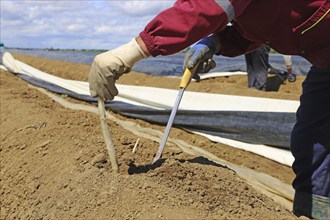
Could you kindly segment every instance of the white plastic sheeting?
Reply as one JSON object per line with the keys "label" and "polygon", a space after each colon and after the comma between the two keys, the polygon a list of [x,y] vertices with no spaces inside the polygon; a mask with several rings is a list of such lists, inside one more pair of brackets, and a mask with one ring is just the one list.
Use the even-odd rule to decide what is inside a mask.
{"label": "white plastic sheeting", "polygon": [[[220,111],[240,111],[263,112],[280,112],[295,113],[300,102],[297,101],[239,96],[193,92],[186,91],[183,98],[179,109],[183,110]],[[165,89],[149,87],[123,85],[116,84],[120,94],[114,100],[137,106],[142,106],[155,109],[163,109],[170,110],[172,107],[177,95],[178,90]],[[24,63],[14,59],[8,52],[3,55],[3,65],[11,72],[26,75],[50,83],[55,84],[60,87],[78,94],[89,96],[89,88],[87,82],[68,80],[43,72]],[[211,140],[258,154],[286,165],[291,166],[293,159],[290,151],[271,147],[260,144],[256,145],[233,140],[217,136],[201,133],[199,132],[200,135],[204,135]]]}

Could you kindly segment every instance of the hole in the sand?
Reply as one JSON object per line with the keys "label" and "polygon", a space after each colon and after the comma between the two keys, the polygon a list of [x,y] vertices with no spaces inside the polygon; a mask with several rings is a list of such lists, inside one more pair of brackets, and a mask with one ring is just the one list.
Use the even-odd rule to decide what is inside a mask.
{"label": "hole in the sand", "polygon": [[[129,165],[128,174],[130,175],[134,174],[147,173],[151,170],[153,170],[161,166],[165,161],[165,159],[161,159],[156,162],[157,163],[152,164],[140,165],[136,165],[133,160]],[[209,165],[228,169],[228,167],[214,162],[202,156],[199,156],[192,159],[174,159],[176,160],[180,163],[185,163],[185,162],[202,164],[205,165]]]}
{"label": "hole in the sand", "polygon": [[129,175],[143,173],[147,173],[148,171],[156,169],[156,168],[161,166],[165,160],[166,159],[159,159],[159,160],[152,164],[140,165],[138,165],[138,166],[134,164],[134,161],[132,161],[129,165],[128,173]]}
{"label": "hole in the sand", "polygon": [[214,162],[202,156],[197,156],[199,157],[194,157],[196,158],[186,160],[182,159],[179,160],[180,163],[188,162],[191,163],[196,163],[206,165],[210,165],[223,168],[228,168],[228,167]]}

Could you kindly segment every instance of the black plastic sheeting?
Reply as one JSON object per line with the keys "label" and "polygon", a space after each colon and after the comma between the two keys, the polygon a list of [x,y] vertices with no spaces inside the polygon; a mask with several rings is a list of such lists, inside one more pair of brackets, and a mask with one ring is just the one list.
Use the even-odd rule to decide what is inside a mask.
{"label": "black plastic sheeting", "polygon": [[[295,113],[261,112],[239,111],[210,111],[178,110],[172,126],[208,134],[230,139],[255,144],[263,144],[285,149],[289,149],[289,145],[290,133],[296,120]],[[166,125],[171,112],[170,110],[159,110],[141,106],[137,106],[122,102],[116,101],[107,101],[105,104],[106,108],[116,113],[129,117],[141,119],[156,124]],[[78,94],[54,84],[23,74],[15,74],[19,77],[32,84],[49,90],[59,94],[65,94],[73,98],[92,103],[97,104],[97,99],[90,96]]]}

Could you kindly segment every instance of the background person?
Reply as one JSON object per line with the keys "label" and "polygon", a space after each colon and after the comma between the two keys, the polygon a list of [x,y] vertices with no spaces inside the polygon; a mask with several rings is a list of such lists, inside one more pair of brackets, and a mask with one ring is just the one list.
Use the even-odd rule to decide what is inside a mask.
{"label": "background person", "polygon": [[245,57],[246,65],[247,69],[248,85],[249,88],[253,88],[259,90],[266,91],[267,83],[267,77],[268,71],[270,67],[269,60],[269,55],[270,47],[267,45],[263,45],[251,52],[244,55]]}
{"label": "background person", "polygon": [[292,74],[292,59],[291,55],[283,55],[284,62],[288,75]]}
{"label": "background person", "polygon": [[263,45],[258,48],[244,55],[246,63],[248,80],[248,87],[264,91],[268,91],[267,83],[269,83],[267,79],[268,73],[275,74],[279,76],[284,82],[287,77],[289,82],[295,82],[295,76],[292,72],[292,60],[290,55],[283,55],[284,63],[287,71],[281,71],[272,67],[269,62],[269,53],[271,48],[267,45]]}
{"label": "background person", "polygon": [[[192,68],[199,64],[198,72],[209,71],[213,55],[222,55],[232,57],[245,54],[265,44],[282,54],[300,55],[308,60],[312,66],[303,84],[303,91],[299,108],[297,112],[297,122],[292,132],[291,141],[291,150],[295,158],[292,167],[296,175],[293,185],[295,192],[293,211],[297,216],[304,215],[311,218],[330,219],[329,209],[330,205],[330,82],[330,14],[330,2],[326,0],[288,0],[284,2],[276,0],[263,1],[245,0],[178,0],[172,7],[160,13],[148,23],[139,36],[128,43],[115,49],[96,56],[92,64],[89,79],[91,96],[98,96],[104,100],[111,100],[119,93],[114,83],[123,73],[128,73],[136,62],[149,56],[168,55],[178,52],[197,42],[187,53],[184,64],[185,68]],[[226,26],[230,21],[233,26]],[[271,11],[273,16],[268,16]]]}

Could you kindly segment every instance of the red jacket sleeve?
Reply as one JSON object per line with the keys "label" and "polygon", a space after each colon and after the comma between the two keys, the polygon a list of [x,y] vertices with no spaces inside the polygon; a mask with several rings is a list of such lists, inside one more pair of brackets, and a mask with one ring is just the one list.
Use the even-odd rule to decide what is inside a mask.
{"label": "red jacket sleeve", "polygon": [[213,0],[177,0],[174,6],[162,12],[149,22],[145,28],[140,34],[141,38],[146,45],[148,50],[152,56],[173,54],[186,48],[201,39],[211,34],[219,31],[226,27],[228,21],[226,12]]}
{"label": "red jacket sleeve", "polygon": [[234,57],[240,55],[245,54],[256,49],[262,45],[264,43],[260,42],[253,42],[243,37],[242,31],[240,29],[238,24],[234,22],[232,26],[228,26],[222,31],[216,34],[218,39],[221,46],[221,50],[217,53],[217,55],[221,55],[229,57]]}

